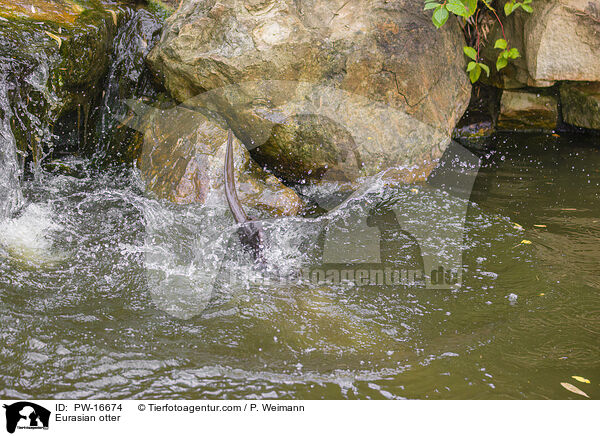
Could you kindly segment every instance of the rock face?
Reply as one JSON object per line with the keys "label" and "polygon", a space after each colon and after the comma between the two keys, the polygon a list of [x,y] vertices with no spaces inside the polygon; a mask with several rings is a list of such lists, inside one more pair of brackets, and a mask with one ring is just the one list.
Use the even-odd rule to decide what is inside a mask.
{"label": "rock face", "polygon": [[[168,110],[151,110],[145,121],[144,145],[138,161],[138,166],[149,190],[153,192],[159,197],[181,204],[197,203],[204,204],[213,200],[220,204],[226,204],[223,186],[223,169],[227,138],[227,131],[198,112],[181,107]],[[263,171],[250,157],[248,152],[236,138],[234,142],[234,162],[236,185],[238,196],[244,206],[253,207],[275,215],[297,215],[302,205],[301,200],[293,190],[284,186],[276,177]]]}
{"label": "rock face", "polygon": [[556,97],[525,92],[511,91],[504,91],[501,98],[500,111],[497,125],[500,130],[552,130],[556,128],[558,117],[558,105]]}
{"label": "rock face", "polygon": [[555,81],[560,80],[589,81],[600,81],[600,0],[560,0],[536,4],[537,11],[525,25],[525,38],[527,49],[526,57],[528,70],[532,78],[537,81]]}
{"label": "rock face", "polygon": [[[179,9],[167,22],[160,42],[150,54],[149,63],[174,98],[189,105],[191,99],[223,117],[260,163],[289,180],[317,179],[324,176],[349,180],[399,164],[425,178],[448,143],[452,129],[467,107],[471,89],[464,71],[465,60],[461,50],[464,40],[457,24],[452,19],[440,30],[436,30],[422,4],[411,0],[220,0],[183,0]],[[195,96],[210,90],[200,100]]]}
{"label": "rock face", "polygon": [[[518,48],[523,57],[510,63],[509,67],[493,77],[494,84],[506,88],[516,88],[529,85],[538,87],[551,86],[557,81],[567,80],[574,81],[600,81],[600,0],[546,0],[534,2],[532,15],[519,10],[507,17],[502,14],[506,35],[512,46]],[[490,34],[489,40],[493,41],[503,36],[497,24]],[[498,52],[489,48],[485,51],[488,62],[494,62]]]}
{"label": "rock face", "polygon": [[590,83],[563,83],[560,87],[560,92],[562,107],[562,115],[565,122],[574,126],[592,129],[600,129],[600,82],[592,82]]}

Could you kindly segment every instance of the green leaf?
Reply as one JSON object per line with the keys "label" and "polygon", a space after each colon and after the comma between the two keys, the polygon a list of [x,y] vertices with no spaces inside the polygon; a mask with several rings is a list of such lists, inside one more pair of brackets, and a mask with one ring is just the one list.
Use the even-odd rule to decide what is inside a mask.
{"label": "green leaf", "polygon": [[469,75],[471,83],[475,83],[479,78],[481,73],[481,69],[478,63],[470,72]]}
{"label": "green leaf", "polygon": [[432,17],[433,24],[438,28],[439,28],[444,25],[447,20],[449,15],[447,10],[446,8],[442,6],[435,10]]}
{"label": "green leaf", "polygon": [[481,63],[478,63],[478,64],[486,73],[489,78],[490,75],[490,71],[489,67],[485,64]]}
{"label": "green leaf", "polygon": [[496,65],[496,69],[499,71],[505,67],[506,67],[508,63],[507,58],[501,55],[500,55],[497,60]]}
{"label": "green leaf", "polygon": [[475,13],[477,9],[477,0],[463,0],[463,4],[464,3],[468,13],[467,18]]}
{"label": "green leaf", "polygon": [[428,10],[433,9],[441,5],[439,4],[441,3],[434,2],[430,2],[425,4],[424,10]]}
{"label": "green leaf", "polygon": [[533,8],[530,6],[526,4],[522,4],[521,7],[523,10],[529,13],[531,13],[533,12]]}
{"label": "green leaf", "polygon": [[468,46],[464,46],[463,48],[464,54],[476,62],[477,59],[477,51],[473,48]]}
{"label": "green leaf", "polygon": [[463,3],[459,0],[449,0],[446,6],[447,10],[459,16],[467,17],[468,14],[466,9]]}
{"label": "green leaf", "polygon": [[509,58],[514,59],[520,57],[520,54],[518,49],[516,48],[511,48],[508,52],[507,54]]}
{"label": "green leaf", "polygon": [[509,2],[504,5],[504,11],[506,16],[508,16],[519,6],[515,5],[513,2]]}
{"label": "green leaf", "polygon": [[504,39],[499,39],[497,40],[496,40],[494,48],[503,50],[507,48],[507,41]]}
{"label": "green leaf", "polygon": [[477,63],[473,61],[469,62],[469,63],[467,67],[467,70],[465,71],[469,72],[474,69],[477,65]]}

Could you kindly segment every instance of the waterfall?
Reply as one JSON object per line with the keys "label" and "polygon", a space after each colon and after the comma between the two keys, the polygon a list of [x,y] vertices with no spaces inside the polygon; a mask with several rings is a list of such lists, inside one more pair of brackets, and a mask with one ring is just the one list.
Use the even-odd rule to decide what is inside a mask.
{"label": "waterfall", "polygon": [[10,122],[12,112],[7,95],[8,87],[5,80],[0,79],[0,109],[1,113],[0,120],[0,221],[10,216],[22,206],[23,202],[23,197],[20,185],[22,173],[22,169],[18,161],[18,155],[16,146],[16,142],[11,129]]}
{"label": "waterfall", "polygon": [[146,65],[145,60],[149,52],[159,40],[162,27],[162,20],[154,14],[144,9],[140,9],[132,12],[125,23],[121,25],[113,42],[110,65],[104,86],[104,95],[100,110],[100,117],[96,127],[98,142],[96,149],[96,158],[103,159],[128,161],[132,159],[131,149],[134,131],[119,123],[130,116],[130,109],[125,102],[128,99],[154,100],[156,96],[150,73]]}

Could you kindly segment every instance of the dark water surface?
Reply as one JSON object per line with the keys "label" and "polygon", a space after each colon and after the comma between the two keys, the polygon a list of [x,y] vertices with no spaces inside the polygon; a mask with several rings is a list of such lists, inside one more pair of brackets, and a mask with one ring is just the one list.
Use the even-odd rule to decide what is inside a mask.
{"label": "dark water surface", "polygon": [[[219,198],[205,206],[175,206],[145,197],[134,172],[126,170],[93,171],[87,161],[64,161],[69,171],[46,172],[24,185],[26,207],[18,218],[0,223],[0,397],[11,398],[145,398],[178,399],[297,398],[564,399],[578,397],[561,387],[560,382],[572,382],[593,398],[600,398],[600,138],[578,135],[512,134],[496,136],[480,154],[483,163],[470,198],[463,240],[463,284],[450,290],[397,287],[265,283],[246,278],[252,270],[249,260],[228,251],[235,230],[231,216]],[[275,247],[268,256],[279,271],[319,263],[313,242],[328,224],[328,217],[280,219],[266,227]],[[357,205],[392,204],[411,211],[433,229],[446,223],[419,217],[415,205],[446,194],[428,186],[391,188],[381,186],[363,194],[355,205],[342,205],[336,212],[341,219],[354,220]],[[215,281],[215,271],[239,272],[237,278],[224,283]],[[400,245],[401,234],[387,231],[385,246]],[[591,380],[590,384],[579,383],[570,377],[578,375]],[[384,261],[392,265],[398,260],[388,253]]]}

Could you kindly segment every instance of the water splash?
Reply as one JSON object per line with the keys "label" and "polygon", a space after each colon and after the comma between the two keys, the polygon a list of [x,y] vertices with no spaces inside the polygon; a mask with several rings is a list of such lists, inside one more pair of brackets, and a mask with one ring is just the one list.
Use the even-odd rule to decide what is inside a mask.
{"label": "water splash", "polygon": [[96,128],[98,143],[94,145],[96,159],[102,160],[130,160],[134,157],[132,151],[135,132],[124,125],[120,125],[120,121],[128,118],[130,109],[125,103],[126,99],[136,98],[144,100],[148,98],[154,98],[156,95],[145,60],[150,51],[158,41],[162,27],[162,20],[158,17],[145,9],[129,10],[124,24],[120,26],[113,42],[109,71],[104,83],[104,94],[100,108],[100,115]]}
{"label": "water splash", "polygon": [[9,217],[22,206],[24,201],[20,185],[20,181],[22,176],[22,170],[18,162],[16,144],[10,125],[10,118],[12,115],[12,111],[8,102],[6,86],[0,78],[0,109],[4,115],[0,119],[0,222]]}

